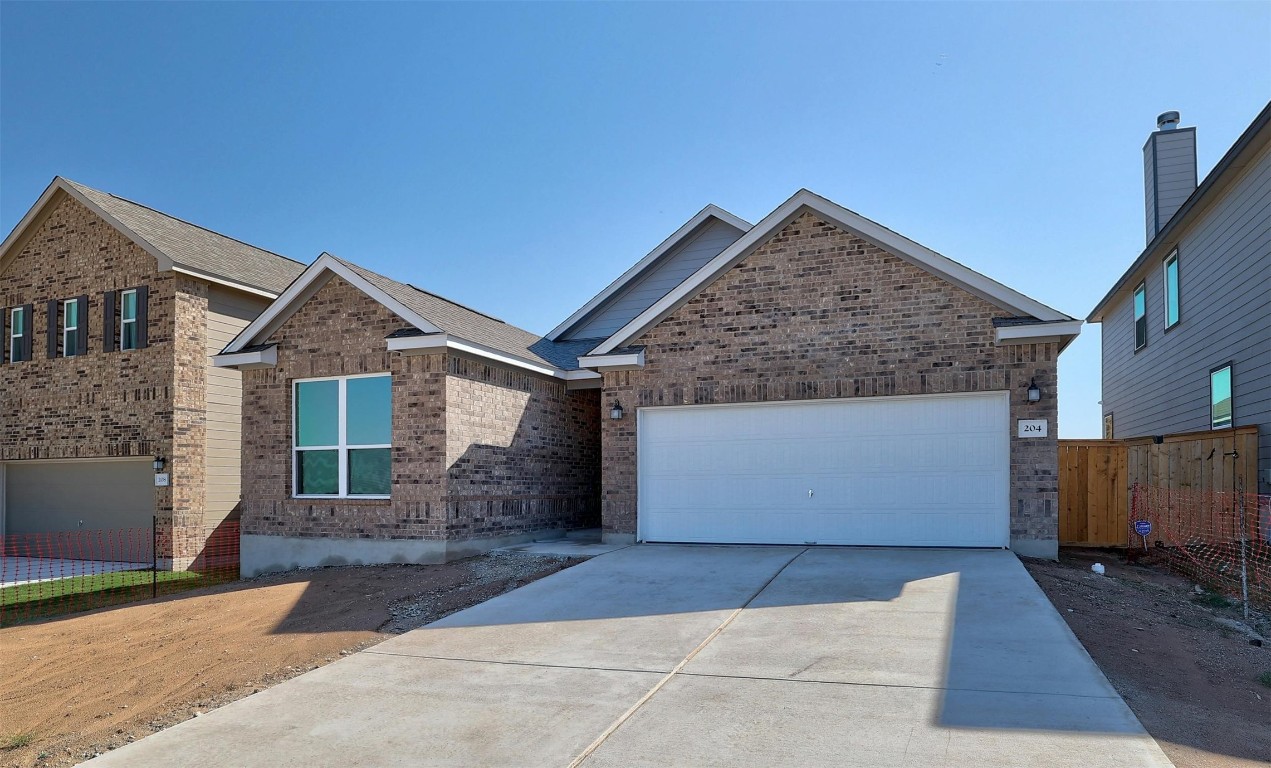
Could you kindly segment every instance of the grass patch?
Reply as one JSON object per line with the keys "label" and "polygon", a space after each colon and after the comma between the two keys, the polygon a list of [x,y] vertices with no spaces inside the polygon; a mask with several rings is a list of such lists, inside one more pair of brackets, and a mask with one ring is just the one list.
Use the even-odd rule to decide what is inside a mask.
{"label": "grass patch", "polygon": [[1207,591],[1202,594],[1195,597],[1192,602],[1217,610],[1230,607],[1232,603],[1229,599],[1218,592]]}
{"label": "grass patch", "polygon": [[50,581],[0,588],[0,626],[7,626],[31,620],[125,603],[230,581],[238,578],[237,568],[208,574],[192,571],[164,571],[136,570],[77,576]]}
{"label": "grass patch", "polygon": [[1257,678],[1258,682],[1267,687],[1271,689],[1271,670],[1269,670],[1264,672]]}
{"label": "grass patch", "polygon": [[0,750],[8,751],[25,747],[32,743],[35,737],[35,731],[28,730],[14,733],[0,739]]}

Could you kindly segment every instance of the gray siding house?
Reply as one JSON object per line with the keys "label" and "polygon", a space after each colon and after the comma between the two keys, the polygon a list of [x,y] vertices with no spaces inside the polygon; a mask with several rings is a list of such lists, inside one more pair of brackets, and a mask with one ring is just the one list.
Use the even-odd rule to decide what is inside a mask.
{"label": "gray siding house", "polygon": [[1178,112],[1165,112],[1144,148],[1147,247],[1093,310],[1087,320],[1102,324],[1102,384],[1104,437],[1126,438],[1254,425],[1259,426],[1259,493],[1271,493],[1271,104],[1267,105],[1199,186],[1195,187],[1195,129],[1177,128]]}

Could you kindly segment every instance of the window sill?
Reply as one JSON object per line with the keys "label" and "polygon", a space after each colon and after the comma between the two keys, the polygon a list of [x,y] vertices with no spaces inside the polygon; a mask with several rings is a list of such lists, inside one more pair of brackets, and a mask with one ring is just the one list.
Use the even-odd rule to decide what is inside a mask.
{"label": "window sill", "polygon": [[358,504],[381,505],[387,502],[391,502],[391,496],[301,496],[297,495],[292,497],[288,500],[300,502],[325,501],[337,502],[356,505]]}

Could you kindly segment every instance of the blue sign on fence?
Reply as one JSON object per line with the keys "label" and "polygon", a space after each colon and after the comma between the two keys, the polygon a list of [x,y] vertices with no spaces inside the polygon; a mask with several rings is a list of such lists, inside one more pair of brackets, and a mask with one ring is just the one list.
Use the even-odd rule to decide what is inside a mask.
{"label": "blue sign on fence", "polygon": [[1142,520],[1134,521],[1134,528],[1137,534],[1141,536],[1146,536],[1150,534],[1152,527],[1150,521]]}

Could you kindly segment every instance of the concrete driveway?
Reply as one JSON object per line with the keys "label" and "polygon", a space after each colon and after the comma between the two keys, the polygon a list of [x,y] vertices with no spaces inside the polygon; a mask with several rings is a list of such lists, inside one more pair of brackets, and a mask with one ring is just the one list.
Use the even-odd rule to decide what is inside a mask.
{"label": "concrete driveway", "polygon": [[980,551],[642,545],[607,554],[105,755],[90,764],[98,766],[518,766],[1081,766],[1170,766],[1012,553]]}

